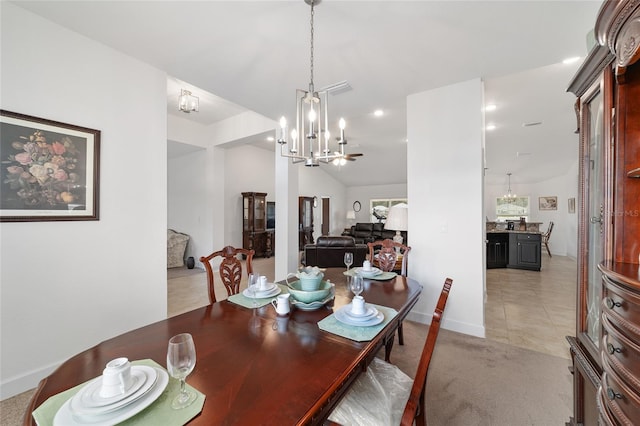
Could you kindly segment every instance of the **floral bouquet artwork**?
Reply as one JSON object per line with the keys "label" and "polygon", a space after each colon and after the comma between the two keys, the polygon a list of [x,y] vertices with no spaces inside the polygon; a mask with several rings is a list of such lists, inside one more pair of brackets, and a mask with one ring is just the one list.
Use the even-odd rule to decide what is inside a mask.
{"label": "floral bouquet artwork", "polygon": [[[36,216],[30,220],[70,220],[80,217],[87,221],[88,210],[93,210],[94,194],[96,187],[93,171],[97,171],[97,165],[93,160],[99,133],[90,138],[75,130],[71,131],[59,127],[61,123],[49,122],[50,124],[8,122],[3,111],[1,127],[1,155],[0,159],[4,174],[1,187],[0,206],[3,221],[10,217],[16,220],[26,220],[30,216]],[[96,212],[89,212],[91,218]]]}

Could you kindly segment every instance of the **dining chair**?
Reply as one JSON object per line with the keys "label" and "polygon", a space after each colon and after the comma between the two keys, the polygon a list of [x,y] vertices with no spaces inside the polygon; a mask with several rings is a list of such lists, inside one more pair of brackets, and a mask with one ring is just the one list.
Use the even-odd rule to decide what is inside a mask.
{"label": "dining chair", "polygon": [[[395,270],[398,259],[398,255],[401,254],[402,256],[400,271],[400,275],[406,276],[407,272],[407,267],[408,255],[412,247],[399,243],[395,242],[390,239],[386,239],[367,243],[369,248],[369,259],[373,265],[385,272],[389,272]],[[403,328],[401,323],[398,328],[398,341],[400,345],[404,345]]]}
{"label": "dining chair", "polygon": [[549,243],[550,236],[554,226],[554,222],[550,220],[549,225],[547,230],[542,236],[542,242],[544,245],[550,257],[552,257],[548,243]]}
{"label": "dining chair", "polygon": [[415,376],[413,380],[397,367],[378,358],[374,359],[367,369],[356,381],[352,387],[334,409],[325,425],[349,425],[356,424],[379,425],[426,426],[427,422],[424,404],[427,375],[440,327],[442,316],[444,312],[450,290],[453,282],[451,278],[446,278],[434,312]]}
{"label": "dining chair", "polygon": [[252,264],[252,260],[255,253],[254,250],[243,249],[227,246],[220,250],[206,256],[199,257],[205,267],[207,274],[209,301],[211,304],[216,302],[216,298],[214,288],[214,272],[212,266],[212,260],[218,257],[222,257],[219,269],[220,278],[226,289],[229,297],[239,292],[242,275],[242,264],[238,258],[238,255],[246,256],[246,271],[247,275],[253,273]]}
{"label": "dining chair", "polygon": [[406,276],[407,270],[407,262],[408,254],[412,247],[399,243],[395,242],[390,239],[385,239],[367,243],[369,250],[369,260],[382,271],[389,272],[397,269],[396,266],[398,259],[400,253],[402,256],[400,271],[400,275]]}

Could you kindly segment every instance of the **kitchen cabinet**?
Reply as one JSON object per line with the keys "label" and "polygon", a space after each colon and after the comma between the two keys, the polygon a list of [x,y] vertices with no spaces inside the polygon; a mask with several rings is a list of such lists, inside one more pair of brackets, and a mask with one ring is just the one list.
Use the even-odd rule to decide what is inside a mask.
{"label": "kitchen cabinet", "polygon": [[579,188],[576,327],[575,336],[568,336],[573,371],[573,414],[570,425],[613,425],[640,424],[640,331],[640,180],[636,172],[640,159],[640,46],[640,2],[633,0],[604,1],[595,24],[595,33],[598,41],[570,83],[568,90],[577,96],[576,108],[580,139],[579,168]]}
{"label": "kitchen cabinet", "polygon": [[529,233],[509,233],[509,261],[507,266],[510,268],[535,270],[539,271],[541,268],[541,234]]}
{"label": "kitchen cabinet", "polygon": [[540,232],[508,231],[492,231],[486,233],[486,265],[487,269],[498,268],[506,268],[535,270],[539,271],[541,268],[541,250],[542,240]]}
{"label": "kitchen cabinet", "polygon": [[508,249],[509,245],[509,237],[507,233],[488,233],[487,236],[486,265],[487,269],[498,268],[507,268],[508,260],[509,253]]}

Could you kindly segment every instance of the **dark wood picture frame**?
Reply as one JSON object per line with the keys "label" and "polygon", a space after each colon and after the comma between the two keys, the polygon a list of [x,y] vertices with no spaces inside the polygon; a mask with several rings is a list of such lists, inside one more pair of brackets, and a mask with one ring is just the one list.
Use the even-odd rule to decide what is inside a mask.
{"label": "dark wood picture frame", "polygon": [[67,221],[99,220],[99,169],[100,139],[101,131],[4,110],[0,110],[0,161],[3,179],[0,183],[0,222]]}

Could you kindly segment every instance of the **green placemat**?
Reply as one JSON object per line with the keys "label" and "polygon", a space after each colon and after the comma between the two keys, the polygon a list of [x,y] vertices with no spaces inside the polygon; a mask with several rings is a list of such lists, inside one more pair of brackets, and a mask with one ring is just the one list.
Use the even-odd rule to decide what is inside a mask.
{"label": "green placemat", "polygon": [[320,329],[355,341],[369,341],[373,339],[398,313],[395,309],[373,304],[369,304],[384,314],[384,320],[380,324],[373,326],[354,326],[345,324],[337,320],[334,313],[317,323]]}
{"label": "green placemat", "polygon": [[[153,403],[137,414],[118,425],[137,426],[184,425],[201,412],[205,401],[205,395],[187,384],[188,388],[197,394],[196,400],[188,407],[178,410],[172,409],[170,402],[180,389],[179,381],[170,377],[168,385],[160,396]],[[77,393],[88,382],[86,382],[52,396],[39,406],[32,414],[38,426],[46,426],[53,425],[54,417],[63,404]],[[143,365],[155,367],[165,370],[162,366],[150,359],[131,361],[131,365]]]}
{"label": "green placemat", "polygon": [[240,293],[230,296],[226,299],[229,301],[247,308],[261,307],[271,303],[271,301],[276,299],[279,294],[288,293],[288,289],[286,285],[277,284],[281,291],[278,295],[266,298],[259,298],[255,299],[256,304],[254,307],[254,299],[249,297],[244,296],[241,291]]}
{"label": "green placemat", "polygon": [[[373,280],[381,280],[379,281],[389,280],[397,276],[397,272],[381,272],[380,274],[370,277],[364,277],[362,278]],[[356,273],[354,269],[351,269],[342,273],[345,275],[350,276],[354,276]]]}

